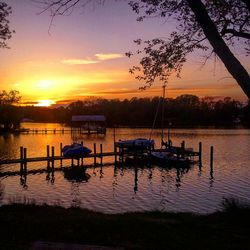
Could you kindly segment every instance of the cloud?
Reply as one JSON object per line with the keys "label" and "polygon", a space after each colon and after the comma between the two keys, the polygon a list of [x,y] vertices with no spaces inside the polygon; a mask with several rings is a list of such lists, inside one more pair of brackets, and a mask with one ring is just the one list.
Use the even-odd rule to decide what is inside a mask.
{"label": "cloud", "polygon": [[57,105],[68,104],[76,101],[76,99],[62,99],[64,100],[60,100],[56,101],[56,103]]}
{"label": "cloud", "polygon": [[27,102],[23,102],[20,104],[25,105],[35,105],[39,103],[36,101],[25,101]]}
{"label": "cloud", "polygon": [[136,89],[130,89],[132,90],[123,89],[119,89],[115,90],[111,89],[112,90],[102,90],[94,92],[94,94],[99,95],[114,95],[112,94],[116,95],[131,94],[135,94],[140,90]]}
{"label": "cloud", "polygon": [[83,65],[94,64],[99,63],[99,61],[87,59],[64,59],[66,60],[62,60],[61,63],[65,64],[74,65]]}
{"label": "cloud", "polygon": [[98,60],[93,60],[88,58],[86,59],[77,59],[71,58],[73,59],[67,59],[61,60],[61,63],[71,65],[81,65],[96,64],[101,62],[102,61],[114,59],[123,58],[124,56],[124,55],[116,53],[105,54],[99,53],[101,54],[95,54],[95,56],[97,59]]}
{"label": "cloud", "polygon": [[104,60],[108,60],[121,58],[126,57],[122,54],[112,53],[108,54],[95,54],[95,55],[98,59],[99,60],[103,61]]}

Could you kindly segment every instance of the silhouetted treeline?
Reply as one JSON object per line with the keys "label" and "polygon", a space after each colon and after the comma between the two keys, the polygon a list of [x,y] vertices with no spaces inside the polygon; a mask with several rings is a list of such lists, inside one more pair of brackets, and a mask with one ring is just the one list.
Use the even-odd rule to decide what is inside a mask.
{"label": "silhouetted treeline", "polygon": [[[81,101],[77,101],[72,103],[66,107],[50,108],[28,106],[30,107],[18,107],[18,113],[21,113],[23,118],[28,118],[38,122],[57,122],[70,123],[72,115],[105,115],[107,119],[107,126],[147,126],[151,127],[155,118],[158,109],[158,113],[155,124],[155,127],[160,127],[162,119],[162,101],[160,97],[148,98],[135,98],[122,100],[116,99],[109,100],[105,99],[92,99]],[[246,104],[241,103],[228,97],[221,100],[216,100],[211,97],[206,97],[201,99],[193,95],[181,95],[174,99],[170,98],[166,99],[164,103],[164,125],[167,126],[171,122],[173,126],[197,126],[216,125],[229,126],[237,124],[250,125],[250,103]]]}

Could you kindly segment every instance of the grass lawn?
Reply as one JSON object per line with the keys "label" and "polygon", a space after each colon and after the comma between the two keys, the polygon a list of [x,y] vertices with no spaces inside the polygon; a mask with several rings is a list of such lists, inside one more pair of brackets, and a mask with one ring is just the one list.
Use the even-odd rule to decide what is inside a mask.
{"label": "grass lawn", "polygon": [[77,208],[68,208],[32,205],[13,204],[0,207],[0,232],[1,238],[0,245],[0,249],[29,249],[33,241],[45,241],[62,242],[75,244],[98,245],[102,246],[119,247],[126,249],[180,249],[184,250],[189,249],[250,249],[250,208],[243,208],[227,209],[222,212],[218,212],[208,215],[198,215],[183,213],[164,213],[160,212],[130,213],[110,215],[94,212]]}

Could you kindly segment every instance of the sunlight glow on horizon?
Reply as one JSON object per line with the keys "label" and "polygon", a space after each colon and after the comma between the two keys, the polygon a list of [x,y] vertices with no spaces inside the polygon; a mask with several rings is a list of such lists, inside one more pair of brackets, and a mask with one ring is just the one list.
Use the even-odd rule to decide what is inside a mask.
{"label": "sunlight glow on horizon", "polygon": [[48,107],[54,104],[55,104],[55,102],[51,100],[38,100],[38,103],[33,106],[44,107]]}

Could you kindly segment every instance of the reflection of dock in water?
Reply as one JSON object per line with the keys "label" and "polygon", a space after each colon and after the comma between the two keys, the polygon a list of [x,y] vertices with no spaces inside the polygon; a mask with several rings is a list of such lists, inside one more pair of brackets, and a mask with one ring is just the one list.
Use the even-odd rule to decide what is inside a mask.
{"label": "reflection of dock in water", "polygon": [[[183,175],[187,174],[192,167],[184,168],[177,168],[173,166],[163,167],[158,166],[153,164],[152,165],[148,164],[146,165],[142,164],[138,165],[135,163],[127,162],[123,162],[125,163],[117,162],[117,164],[112,163],[98,164],[95,166],[91,164],[79,166],[61,166],[52,168],[50,167],[39,169],[35,169],[19,171],[10,171],[0,172],[0,178],[11,177],[16,176],[20,176],[20,184],[24,189],[28,189],[28,182],[29,176],[35,175],[46,174],[46,181],[55,184],[57,176],[56,173],[63,173],[64,178],[71,183],[76,185],[80,185],[80,183],[85,183],[90,181],[92,175],[96,176],[96,170],[98,170],[101,180],[104,176],[104,173],[107,168],[113,167],[114,171],[113,177],[114,181],[112,185],[113,187],[113,191],[115,191],[115,187],[117,184],[117,178],[118,172],[122,177],[127,170],[132,174],[134,179],[132,188],[135,194],[140,191],[139,183],[140,175],[141,171],[147,171],[144,173],[148,173],[148,179],[150,183],[152,181],[154,169],[158,169],[162,173],[175,173],[173,180],[175,180],[175,185],[178,190],[181,185],[181,180]],[[91,171],[85,171],[93,169],[93,173],[91,175]],[[162,178],[164,177],[161,173]]]}

